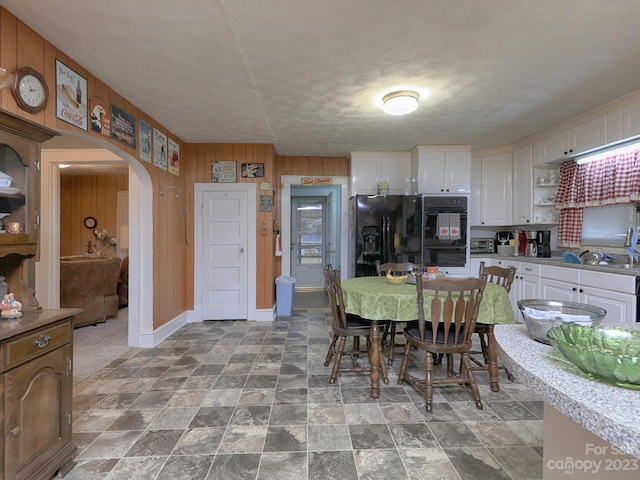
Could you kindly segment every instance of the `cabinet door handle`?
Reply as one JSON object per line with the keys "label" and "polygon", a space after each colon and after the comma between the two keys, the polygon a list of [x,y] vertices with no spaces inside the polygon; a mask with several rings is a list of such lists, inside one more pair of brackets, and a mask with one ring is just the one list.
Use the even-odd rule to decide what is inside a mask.
{"label": "cabinet door handle", "polygon": [[9,432],[12,436],[17,436],[20,431],[20,428],[16,426],[10,429]]}
{"label": "cabinet door handle", "polygon": [[578,288],[574,287],[571,289],[575,292],[578,290],[576,289]]}
{"label": "cabinet door handle", "polygon": [[44,348],[48,346],[50,338],[50,336],[46,335],[41,335],[38,339],[34,340],[33,345],[38,348]]}

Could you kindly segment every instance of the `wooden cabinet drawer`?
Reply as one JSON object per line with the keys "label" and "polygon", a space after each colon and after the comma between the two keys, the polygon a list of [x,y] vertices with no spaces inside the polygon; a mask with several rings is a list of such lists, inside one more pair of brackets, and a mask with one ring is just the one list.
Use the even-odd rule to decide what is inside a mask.
{"label": "wooden cabinet drawer", "polygon": [[0,348],[1,354],[1,371],[3,372],[62,346],[69,343],[72,335],[70,319],[37,329],[31,331],[3,341]]}

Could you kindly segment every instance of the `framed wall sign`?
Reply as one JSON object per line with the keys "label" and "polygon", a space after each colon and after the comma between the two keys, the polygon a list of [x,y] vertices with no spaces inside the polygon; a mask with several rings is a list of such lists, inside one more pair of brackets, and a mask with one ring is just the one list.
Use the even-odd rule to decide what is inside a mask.
{"label": "framed wall sign", "polygon": [[167,169],[167,136],[160,131],[154,128],[153,131],[153,164],[158,167],[162,169]]}
{"label": "framed wall sign", "polygon": [[111,131],[110,123],[111,119],[110,108],[108,104],[101,99],[96,98],[89,101],[91,110],[91,130],[98,133],[103,136],[110,137]]}
{"label": "framed wall sign", "polygon": [[179,175],[180,167],[180,161],[179,144],[175,141],[169,138],[168,141],[168,168],[169,172],[175,175]]}
{"label": "framed wall sign", "polygon": [[56,60],[56,113],[58,118],[79,128],[86,131],[88,129],[87,112],[88,108],[87,95],[87,82],[85,78],[57,59]]}
{"label": "framed wall sign", "polygon": [[212,183],[235,183],[237,180],[236,165],[236,161],[217,161],[212,163],[212,168],[211,179]]}
{"label": "framed wall sign", "polygon": [[262,212],[271,212],[272,210],[272,196],[270,195],[260,195],[260,200],[259,211]]}
{"label": "framed wall sign", "polygon": [[134,116],[113,104],[110,105],[111,113],[111,138],[116,140],[132,148],[136,149],[136,122]]}
{"label": "framed wall sign", "polygon": [[242,163],[241,168],[241,176],[247,178],[253,178],[264,177],[264,163]]}
{"label": "framed wall sign", "polygon": [[151,126],[143,120],[139,119],[138,123],[139,151],[139,155],[140,159],[146,162],[150,163],[152,159],[152,133]]}

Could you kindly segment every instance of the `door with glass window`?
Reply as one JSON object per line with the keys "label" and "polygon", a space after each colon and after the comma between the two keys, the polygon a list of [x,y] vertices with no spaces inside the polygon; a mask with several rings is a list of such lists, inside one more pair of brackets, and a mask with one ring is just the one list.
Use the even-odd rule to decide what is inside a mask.
{"label": "door with glass window", "polygon": [[296,279],[295,288],[322,288],[324,284],[323,267],[330,256],[331,247],[328,242],[327,201],[325,197],[292,197],[291,224],[292,228],[291,237],[292,241],[291,248],[291,274]]}

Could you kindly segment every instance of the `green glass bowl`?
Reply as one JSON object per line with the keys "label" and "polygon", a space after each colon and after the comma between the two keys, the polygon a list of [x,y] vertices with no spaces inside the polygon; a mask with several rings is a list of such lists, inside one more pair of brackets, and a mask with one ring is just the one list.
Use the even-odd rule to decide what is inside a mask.
{"label": "green glass bowl", "polygon": [[608,325],[586,326],[575,323],[566,323],[552,328],[548,331],[547,336],[553,346],[558,350],[573,364],[586,373],[597,378],[623,387],[640,389],[640,330]]}

